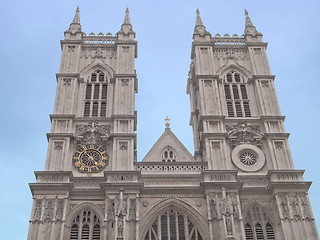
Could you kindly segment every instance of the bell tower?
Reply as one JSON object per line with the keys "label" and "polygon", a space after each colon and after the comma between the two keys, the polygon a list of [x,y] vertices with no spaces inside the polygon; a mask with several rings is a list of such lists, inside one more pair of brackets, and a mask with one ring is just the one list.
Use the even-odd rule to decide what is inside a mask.
{"label": "bell tower", "polygon": [[[274,86],[275,76],[271,74],[266,53],[267,43],[262,41],[262,34],[256,30],[249,17],[246,10],[245,14],[246,18],[245,30],[243,36],[225,34],[223,37],[218,34],[213,37],[206,30],[197,11],[197,19],[193,37],[194,39],[192,46],[191,61],[187,91],[191,100],[191,118],[190,123],[193,128],[194,136],[195,155],[198,161],[207,161],[211,169],[220,170],[238,169],[242,174],[250,174],[265,173],[269,170],[293,169],[293,165],[288,144],[288,135],[284,129],[284,116],[281,115]],[[240,154],[240,159],[233,154]]]}
{"label": "bell tower", "polygon": [[[128,9],[126,13],[124,22],[116,36],[100,33],[96,36],[92,32],[87,37],[81,30],[78,8],[75,17],[69,28],[65,33],[65,39],[61,41],[62,53],[60,71],[57,75],[57,92],[53,114],[50,116],[52,123],[51,131],[48,135],[49,144],[46,165],[46,171],[70,171],[79,176],[89,171],[100,171],[82,164],[77,165],[78,169],[74,166],[75,162],[70,161],[77,148],[86,145],[100,145],[105,152],[107,160],[102,167],[108,170],[132,170],[135,159],[136,137],[135,138],[136,118],[134,106],[135,94],[137,90],[137,81],[134,66],[134,61],[137,54],[135,35],[130,22]],[[77,170],[81,169],[81,173]]]}
{"label": "bell tower", "polygon": [[[114,37],[111,33],[95,35],[93,32],[88,35],[82,32],[78,7],[73,20],[68,30],[64,34],[65,38],[61,42],[61,48],[62,52],[60,70],[56,75],[57,81],[57,90],[53,113],[50,117],[52,125],[51,132],[47,134],[48,142],[48,148],[45,171],[36,173],[37,183],[30,184],[34,199],[28,239],[31,240],[68,239],[84,238],[87,234],[92,240],[104,235],[102,228],[104,217],[94,206],[80,208],[81,204],[100,204],[104,210],[104,195],[100,196],[100,203],[98,199],[99,192],[94,195],[78,191],[83,188],[94,190],[101,187],[100,183],[105,182],[105,171],[131,171],[136,160],[136,129],[135,94],[137,90],[137,80],[134,63],[137,56],[137,44],[129,16],[129,9],[126,10],[124,21],[119,32]],[[65,224],[66,216],[73,207],[79,207],[78,216],[74,216],[75,224]],[[74,196],[77,200],[73,204],[69,203]],[[79,193],[71,195],[75,191]]]}
{"label": "bell tower", "polygon": [[[187,92],[190,96],[191,112],[190,124],[193,128],[195,159],[199,162],[204,162],[208,164],[208,170],[215,172],[215,176],[219,173],[224,175],[214,180],[227,180],[226,176],[234,171],[237,183],[241,184],[241,188],[224,185],[221,191],[222,195],[217,194],[217,189],[213,187],[206,188],[208,209],[213,211],[209,224],[211,231],[220,239],[296,239],[319,239],[312,213],[306,207],[309,203],[307,192],[311,182],[303,182],[303,171],[295,170],[293,164],[288,143],[289,134],[285,132],[284,123],[285,117],[281,115],[274,84],[275,77],[271,73],[266,53],[267,45],[262,39],[262,34],[258,31],[251,21],[247,11],[245,11],[245,30],[242,36],[225,34],[212,36],[206,29],[197,9],[196,24],[194,29],[189,76],[187,86]],[[225,231],[222,235],[218,235],[220,224],[216,213],[221,201],[231,208],[229,212],[226,207],[223,218]],[[232,209],[232,196],[235,192],[241,207],[243,220],[237,219],[238,212]],[[258,216],[265,215],[264,223]],[[227,200],[216,200],[220,198]]]}

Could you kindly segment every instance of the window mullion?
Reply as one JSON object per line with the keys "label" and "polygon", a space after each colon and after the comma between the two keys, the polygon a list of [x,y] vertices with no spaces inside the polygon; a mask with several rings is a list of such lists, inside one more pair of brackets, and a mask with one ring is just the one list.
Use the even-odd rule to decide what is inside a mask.
{"label": "window mullion", "polygon": [[92,240],[93,236],[93,223],[94,215],[93,212],[91,216],[90,214],[89,230],[89,240]]}
{"label": "window mullion", "polygon": [[185,239],[189,239],[189,231],[188,220],[186,215],[184,215],[184,223],[185,235]]}
{"label": "window mullion", "polygon": [[179,230],[178,219],[178,215],[176,211],[175,214],[175,218],[176,232],[176,239],[179,240]]}
{"label": "window mullion", "polygon": [[167,215],[167,239],[170,240],[170,215],[168,210]]}
{"label": "window mullion", "polygon": [[83,211],[80,211],[82,212],[78,215],[80,216],[79,223],[79,229],[78,236],[78,240],[81,240],[82,238],[82,232],[83,218]]}
{"label": "window mullion", "polygon": [[157,227],[158,235],[158,239],[161,240],[162,236],[160,235],[162,235],[161,232],[161,217],[159,214],[157,220],[158,218],[158,229]]}

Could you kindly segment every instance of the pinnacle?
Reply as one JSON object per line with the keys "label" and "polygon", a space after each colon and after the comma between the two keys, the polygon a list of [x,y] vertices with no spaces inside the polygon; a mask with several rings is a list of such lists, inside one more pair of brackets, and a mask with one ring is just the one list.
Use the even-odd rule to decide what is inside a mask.
{"label": "pinnacle", "polygon": [[200,15],[199,9],[196,10],[196,16],[197,14],[196,19],[196,26],[198,26],[203,25]]}
{"label": "pinnacle", "polygon": [[78,5],[77,7],[74,19],[73,18],[73,23],[78,24],[80,24],[79,7]]}
{"label": "pinnacle", "polygon": [[129,10],[127,7],[126,10],[124,22],[123,24],[126,24],[131,25],[129,14]]}
{"label": "pinnacle", "polygon": [[245,26],[253,26],[253,25],[250,18],[248,14],[248,12],[245,8],[245,18],[246,16],[245,22]]}

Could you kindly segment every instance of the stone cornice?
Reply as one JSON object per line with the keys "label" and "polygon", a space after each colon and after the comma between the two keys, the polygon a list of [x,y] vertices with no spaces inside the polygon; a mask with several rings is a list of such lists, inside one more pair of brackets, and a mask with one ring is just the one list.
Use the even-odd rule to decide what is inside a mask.
{"label": "stone cornice", "polygon": [[250,47],[266,47],[267,49],[268,43],[262,42],[249,42],[247,40],[245,46]]}
{"label": "stone cornice", "polygon": [[288,138],[290,135],[290,133],[266,133],[263,135],[267,138],[277,138],[275,139],[282,138]]}
{"label": "stone cornice", "polygon": [[284,121],[286,117],[284,116],[271,116],[263,115],[265,116],[261,116],[260,119],[263,120],[283,120]]}
{"label": "stone cornice", "polygon": [[209,80],[207,79],[212,80],[217,80],[219,79],[219,75],[204,75],[196,74],[195,77],[196,79],[201,80]]}
{"label": "stone cornice", "polygon": [[130,119],[135,118],[137,117],[135,113],[134,115],[128,114],[113,114],[112,116],[111,114],[111,118],[112,120],[119,119]]}
{"label": "stone cornice", "polygon": [[82,38],[81,40],[77,39],[72,40],[74,39],[67,39],[69,40],[65,39],[64,40],[60,40],[61,45],[64,44],[79,44],[83,43],[83,42]]}
{"label": "stone cornice", "polygon": [[72,118],[70,119],[75,119],[75,115],[73,114],[51,114],[49,115],[51,123],[53,119],[68,119]]}
{"label": "stone cornice", "polygon": [[47,139],[49,142],[49,139],[55,139],[59,140],[63,138],[71,138],[69,139],[73,138],[73,134],[71,133],[47,133],[46,136],[47,134]]}
{"label": "stone cornice", "polygon": [[56,76],[57,82],[58,80],[58,79],[62,77],[69,78],[73,77],[80,78],[80,74],[78,73],[57,73]]}

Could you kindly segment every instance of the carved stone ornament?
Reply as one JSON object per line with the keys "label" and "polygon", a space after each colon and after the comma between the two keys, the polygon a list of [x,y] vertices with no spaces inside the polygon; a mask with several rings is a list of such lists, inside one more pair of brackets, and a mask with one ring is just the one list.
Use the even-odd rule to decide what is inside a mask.
{"label": "carved stone ornament", "polygon": [[86,145],[87,144],[102,144],[106,143],[106,142],[110,136],[110,125],[100,125],[96,122],[90,120],[88,125],[78,125],[76,126],[76,130],[75,137],[78,144]]}
{"label": "carved stone ornament", "polygon": [[204,80],[204,86],[207,87],[212,87],[212,80]]}
{"label": "carved stone ornament", "polygon": [[148,207],[149,203],[147,200],[143,200],[142,203],[143,207]]}
{"label": "carved stone ornament", "polygon": [[261,134],[259,125],[249,125],[246,123],[239,123],[236,125],[228,125],[226,126],[227,130],[228,138],[231,142],[234,145],[238,145],[244,143],[254,143],[256,144],[260,143],[261,139],[263,138],[263,134]]}
{"label": "carved stone ornament", "polygon": [[217,209],[215,200],[213,199],[212,198],[210,202],[211,218],[213,219],[217,219],[218,217]]}
{"label": "carved stone ornament", "polygon": [[113,199],[111,200],[107,200],[109,201],[108,204],[108,208],[107,221],[111,221],[114,222],[115,220],[115,206],[114,208],[115,203]]}
{"label": "carved stone ornament", "polygon": [[129,79],[121,79],[121,82],[122,86],[128,86],[129,82]]}
{"label": "carved stone ornament", "polygon": [[66,86],[70,86],[71,84],[71,78],[63,78],[63,84]]}
{"label": "carved stone ornament", "polygon": [[126,142],[120,142],[119,145],[120,143],[120,148],[122,151],[127,150],[128,146],[128,143]]}

